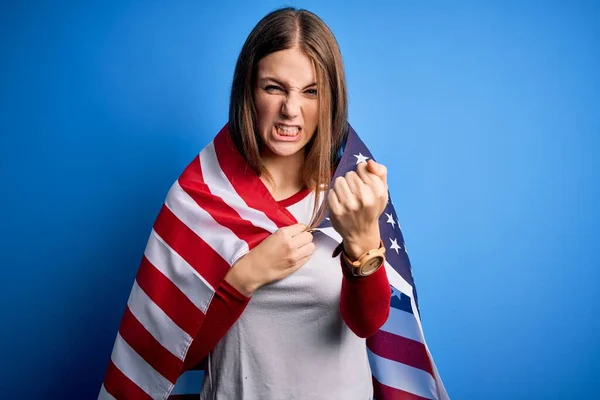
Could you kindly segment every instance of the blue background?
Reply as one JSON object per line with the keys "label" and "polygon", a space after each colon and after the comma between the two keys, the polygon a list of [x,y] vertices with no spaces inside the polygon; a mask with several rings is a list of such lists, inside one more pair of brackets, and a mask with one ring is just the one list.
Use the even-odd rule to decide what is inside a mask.
{"label": "blue background", "polygon": [[[600,399],[599,293],[600,179],[600,6],[593,2],[433,2],[391,1],[347,2],[296,1],[290,4],[310,9],[320,15],[336,34],[344,56],[350,97],[350,120],[380,162],[389,167],[389,185],[406,239],[419,291],[426,337],[452,399]],[[263,15],[284,3],[278,1],[234,2],[153,2],[109,1],[82,5],[48,2],[3,4],[0,13],[0,180],[2,184],[0,257],[2,269],[0,352],[2,367],[0,390],[2,399],[91,399],[97,395],[127,298],[154,219],[173,180],[227,120],[229,90],[235,61],[247,34]]]}

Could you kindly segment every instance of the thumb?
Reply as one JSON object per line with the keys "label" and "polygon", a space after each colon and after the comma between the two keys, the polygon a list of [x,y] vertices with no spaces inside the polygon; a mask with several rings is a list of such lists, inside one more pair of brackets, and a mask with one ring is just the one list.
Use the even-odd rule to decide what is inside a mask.
{"label": "thumb", "polygon": [[372,160],[369,160],[367,166],[370,172],[378,176],[379,177],[387,184],[387,168],[383,165],[376,162]]}

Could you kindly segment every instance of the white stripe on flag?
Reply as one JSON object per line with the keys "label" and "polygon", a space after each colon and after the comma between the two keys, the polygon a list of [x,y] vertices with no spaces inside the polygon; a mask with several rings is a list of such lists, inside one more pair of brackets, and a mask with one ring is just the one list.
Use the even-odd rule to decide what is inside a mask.
{"label": "white stripe on flag", "polygon": [[215,291],[213,287],[190,265],[158,235],[158,234],[153,228],[145,252],[145,257],[189,298],[191,302],[205,314],[211,300]]}
{"label": "white stripe on flag", "polygon": [[390,360],[379,356],[367,349],[373,376],[381,383],[387,386],[408,392],[429,399],[437,399],[436,383],[432,376],[427,372],[420,369],[409,366],[405,364]]}
{"label": "white stripe on flag", "polygon": [[172,395],[177,395],[192,394],[196,395],[200,393],[204,377],[204,370],[192,370],[186,372],[179,377],[171,394]]}
{"label": "white stripe on flag", "polygon": [[231,265],[235,257],[249,252],[248,244],[235,235],[230,229],[223,226],[214,220],[212,216],[198,205],[181,187],[177,180],[171,188],[167,196],[165,204],[174,214],[178,218],[190,229],[194,232],[227,262]]}
{"label": "white stripe on flag", "polygon": [[220,168],[214,146],[214,142],[211,142],[201,151],[199,157],[204,181],[208,186],[212,194],[222,198],[224,202],[238,212],[242,219],[249,221],[254,225],[273,233],[279,229],[277,225],[266,216],[262,211],[254,209],[248,206],[241,196],[237,192],[225,174]]}
{"label": "white stripe on flag", "polygon": [[424,343],[423,337],[414,315],[399,309],[390,307],[390,311],[388,319],[380,329],[384,331],[416,341]]}
{"label": "white stripe on flag", "polygon": [[412,299],[413,297],[413,287],[392,267],[386,258],[385,264],[386,272],[389,281],[391,285],[404,294],[408,296]]}
{"label": "white stripe on flag", "polygon": [[114,397],[106,391],[104,384],[102,384],[100,392],[98,398],[98,400],[116,400],[116,398]]}
{"label": "white stripe on flag", "polygon": [[[424,346],[431,361],[432,369],[434,378],[437,383],[437,396],[439,400],[449,400],[449,397],[444,386],[432,356],[430,351],[425,341],[423,341]],[[413,311],[414,316],[422,336],[423,336],[423,330],[416,304],[415,300],[411,296],[411,307]]]}
{"label": "white stripe on flag", "polygon": [[128,343],[127,343],[118,332],[111,358],[117,368],[125,375],[145,392],[153,398],[163,398],[165,393],[169,393],[173,385],[165,378],[142,359]]}
{"label": "white stripe on flag", "polygon": [[182,361],[187,351],[188,347],[191,342],[192,338],[173,321],[140,287],[136,281],[135,281],[127,304],[131,312],[136,318],[157,341],[166,349]]}

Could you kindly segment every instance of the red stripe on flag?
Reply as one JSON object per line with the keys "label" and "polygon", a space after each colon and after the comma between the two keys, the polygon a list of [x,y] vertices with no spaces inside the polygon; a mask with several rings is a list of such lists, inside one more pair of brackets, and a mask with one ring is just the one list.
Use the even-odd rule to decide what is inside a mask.
{"label": "red stripe on flag", "polygon": [[198,330],[204,317],[202,311],[195,306],[179,288],[151,264],[145,256],[144,256],[137,275],[136,280],[139,286],[154,303],[164,312],[183,330],[193,338]]}
{"label": "red stripe on flag", "polygon": [[104,382],[104,386],[107,392],[117,399],[140,400],[152,400],[151,396],[146,393],[118,369],[111,360],[107,370]]}
{"label": "red stripe on flag", "polygon": [[284,207],[278,204],[258,176],[248,165],[242,156],[237,150],[233,141],[229,135],[228,128],[226,125],[217,135],[213,141],[219,165],[236,191],[249,207],[253,208],[262,212],[280,228],[288,225],[297,223],[295,217]]}
{"label": "red stripe on flag", "polygon": [[384,331],[380,330],[367,339],[367,346],[372,352],[382,357],[426,371],[433,376],[432,365],[424,344],[413,340]]}
{"label": "red stripe on flag", "polygon": [[126,308],[119,331],[122,337],[136,352],[140,356],[159,373],[174,384],[179,376],[184,363],[160,344],[131,312],[128,306]]}
{"label": "red stripe on flag", "polygon": [[385,385],[377,381],[375,377],[373,377],[373,381],[374,397],[377,400],[431,400],[399,389],[391,387]]}
{"label": "red stripe on flag", "polygon": [[254,226],[251,222],[244,219],[220,197],[211,194],[209,187],[205,183],[203,177],[199,156],[197,156],[192,163],[189,164],[179,179],[179,183],[182,188],[204,211],[208,212],[215,221],[221,225],[229,229],[239,238],[247,242],[251,249],[259,243],[270,233],[261,228]]}
{"label": "red stripe on flag", "polygon": [[168,207],[163,206],[154,225],[154,229],[161,238],[177,253],[201,275],[215,290],[228,272],[230,267],[228,263],[217,253],[201,238],[186,225],[178,219]]}
{"label": "red stripe on flag", "polygon": [[206,356],[205,358],[200,361],[199,363],[192,367],[187,370],[206,370],[208,359]]}

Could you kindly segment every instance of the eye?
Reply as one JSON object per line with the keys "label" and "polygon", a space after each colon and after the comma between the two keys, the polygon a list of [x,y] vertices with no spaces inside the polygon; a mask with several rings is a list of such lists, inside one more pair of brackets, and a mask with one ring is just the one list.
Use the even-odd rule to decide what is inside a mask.
{"label": "eye", "polygon": [[268,93],[279,93],[283,92],[283,89],[281,87],[274,85],[269,85],[264,88],[264,90]]}
{"label": "eye", "polygon": [[305,93],[312,97],[316,97],[318,92],[316,88],[306,89]]}

